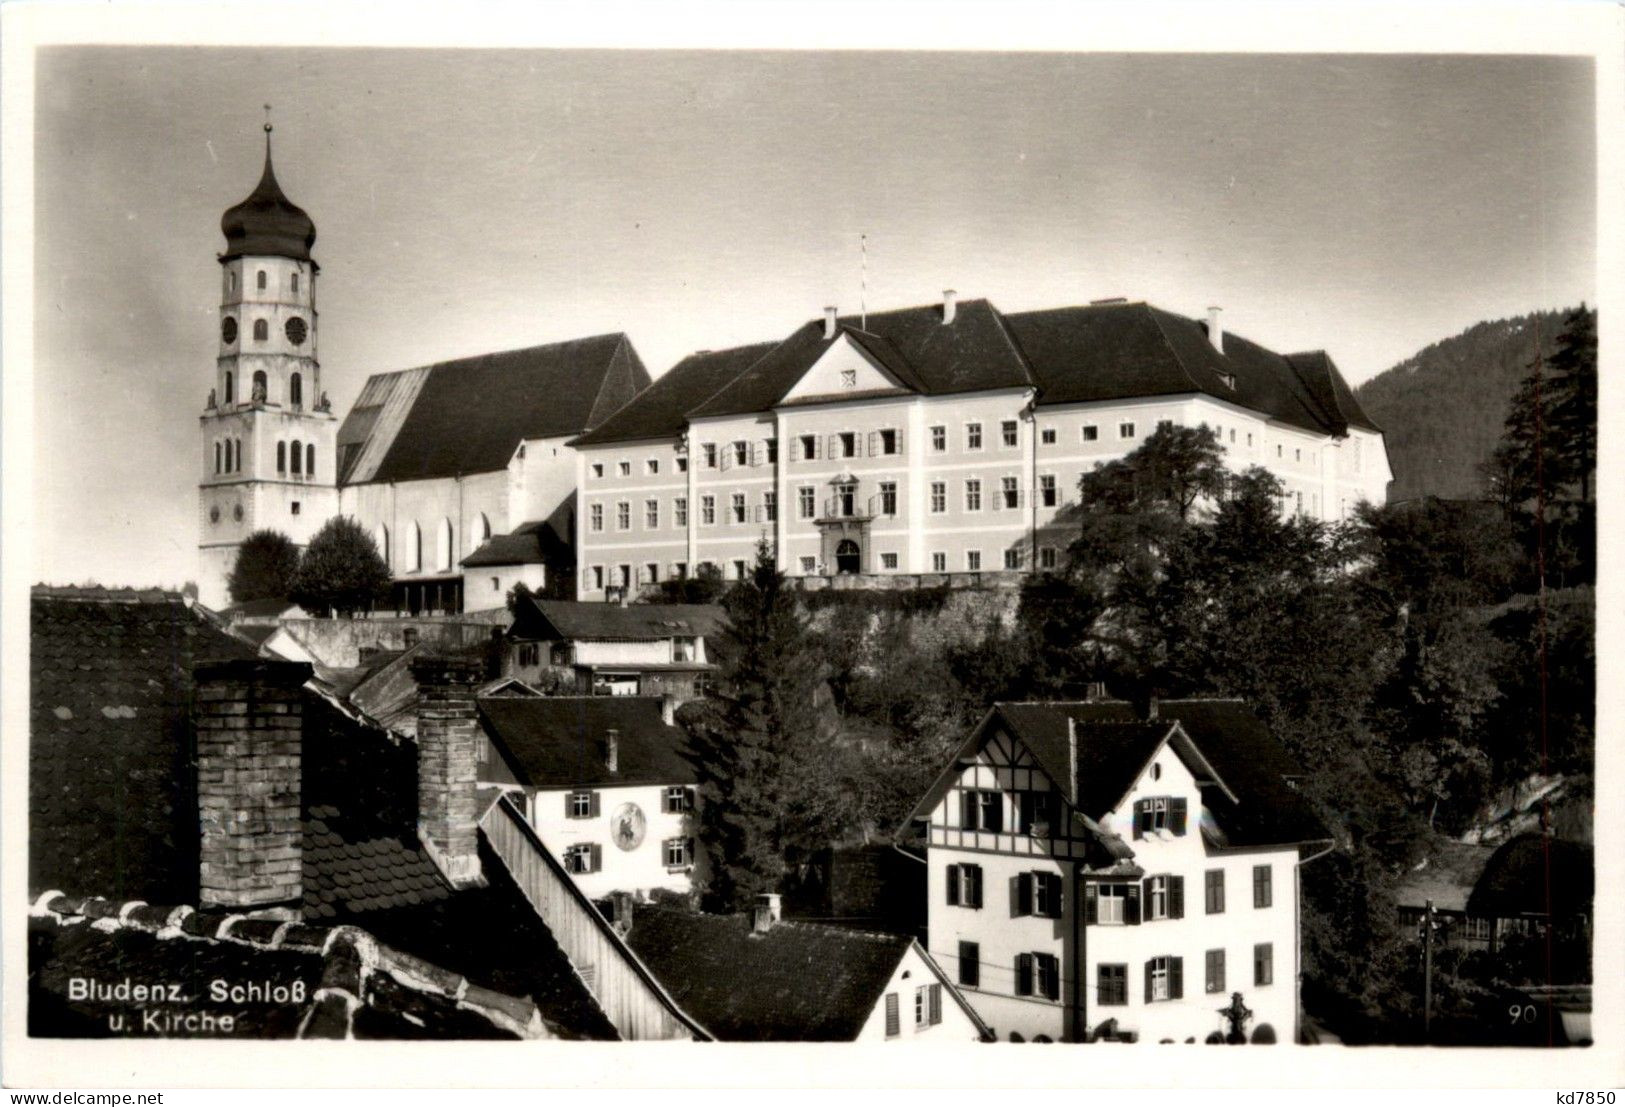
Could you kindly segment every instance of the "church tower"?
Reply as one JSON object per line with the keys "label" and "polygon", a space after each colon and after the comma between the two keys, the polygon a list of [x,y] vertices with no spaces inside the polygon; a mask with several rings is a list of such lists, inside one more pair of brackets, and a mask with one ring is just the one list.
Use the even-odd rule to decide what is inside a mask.
{"label": "church tower", "polygon": [[270,123],[266,123],[265,165],[258,185],[245,200],[224,212],[221,225],[228,249],[218,257],[222,273],[218,351],[214,385],[200,420],[203,470],[200,486],[199,601],[215,610],[231,603],[227,583],[243,539],[256,530],[281,531],[302,549],[319,527],[338,512],[335,445],[337,422],[321,389],[315,287],[318,266],[309,253],[316,236],[312,219],[284,196],[273,173]]}

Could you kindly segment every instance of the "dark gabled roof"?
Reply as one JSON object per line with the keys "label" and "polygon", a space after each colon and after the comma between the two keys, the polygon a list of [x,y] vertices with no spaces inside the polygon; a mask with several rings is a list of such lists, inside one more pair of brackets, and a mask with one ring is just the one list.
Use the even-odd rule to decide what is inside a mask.
{"label": "dark gabled roof", "polygon": [[[1096,821],[1113,809],[1131,787],[1136,777],[1175,728],[1171,721],[1092,721],[1067,711],[1072,705],[1032,703],[999,703],[996,710],[1053,779],[1069,790],[1075,807]],[[1076,719],[1077,755],[1076,781],[1071,783],[1069,718]]]}
{"label": "dark gabled roof", "polygon": [[1326,418],[1326,423],[1338,434],[1343,434],[1350,425],[1381,434],[1381,429],[1366,414],[1338,368],[1324,350],[1285,355],[1285,359],[1308,389]]}
{"label": "dark gabled roof", "polygon": [[711,397],[776,346],[775,341],[716,351],[701,351],[683,359],[592,430],[575,440],[572,445],[591,445],[679,436],[685,429],[685,414]]}
{"label": "dark gabled roof", "polygon": [[[506,468],[521,440],[579,434],[601,422],[650,383],[648,374],[626,335],[617,333],[438,363],[422,371],[405,371],[371,379],[339,434],[344,479],[377,482],[417,480],[496,471]],[[393,434],[375,467],[357,467],[372,435]],[[387,377],[403,383],[405,411],[384,419],[396,389]]]}
{"label": "dark gabled roof", "polygon": [[1593,848],[1588,844],[1550,838],[1533,831],[1507,841],[1492,854],[1467,901],[1467,911],[1474,916],[1511,917],[1523,915],[1562,917],[1592,914],[1595,876]]}
{"label": "dark gabled roof", "polygon": [[196,897],[198,834],[189,758],[193,664],[207,660],[246,660],[258,656],[254,646],[231,635],[176,593],[106,589],[35,587],[31,603],[29,787],[30,802],[29,885],[36,893],[49,890],[147,899],[154,902],[183,902]]}
{"label": "dark gabled roof", "polygon": [[629,640],[650,641],[682,636],[704,636],[716,632],[727,618],[719,604],[618,604],[536,599],[528,596],[520,605],[510,632],[516,638],[551,641],[572,640]]}
{"label": "dark gabled roof", "polygon": [[510,534],[493,536],[460,563],[465,568],[535,564],[574,564],[573,546],[556,532],[549,521],[529,521],[517,527]]}
{"label": "dark gabled roof", "polygon": [[834,338],[825,338],[822,319],[804,324],[706,402],[686,413],[692,418],[766,411],[777,405],[819,358],[846,334],[897,376],[922,392],[938,394],[1030,387],[1034,382],[1021,352],[1015,347],[997,311],[985,300],[971,300],[958,305],[953,323],[944,325],[941,305],[922,306],[868,315],[841,317]]}
{"label": "dark gabled roof", "polygon": [[765,933],[754,934],[750,917],[700,914],[673,907],[636,904],[626,942],[678,1004],[719,1041],[852,1041],[875,1009],[912,940],[906,936],[879,934],[808,923],[779,921]]}
{"label": "dark gabled roof", "polygon": [[[628,785],[692,783],[696,779],[693,764],[687,759],[683,730],[663,722],[661,698],[606,695],[532,698],[491,697],[477,700],[485,730],[521,784],[539,788],[604,787]],[[607,735],[610,729],[618,731],[618,769],[612,773],[606,767]]]}

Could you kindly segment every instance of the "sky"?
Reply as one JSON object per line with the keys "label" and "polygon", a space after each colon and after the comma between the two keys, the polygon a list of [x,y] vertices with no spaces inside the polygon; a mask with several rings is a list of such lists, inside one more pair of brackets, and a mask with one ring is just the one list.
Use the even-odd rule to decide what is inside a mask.
{"label": "sky", "polygon": [[177,586],[195,575],[201,411],[215,371],[221,213],[255,187],[263,155],[264,103],[272,104],[275,168],[283,190],[315,219],[322,387],[343,413],[371,372],[621,330],[656,377],[688,352],[780,338],[828,305],[877,310],[934,302],[946,287],[1013,312],[1123,295],[1195,317],[1220,304],[1228,329],[1281,352],[1325,348],[1355,384],[1477,321],[1596,300],[1596,147],[1591,61],[1550,57],[1042,53],[616,51],[56,47],[37,55],[35,139],[35,580]]}

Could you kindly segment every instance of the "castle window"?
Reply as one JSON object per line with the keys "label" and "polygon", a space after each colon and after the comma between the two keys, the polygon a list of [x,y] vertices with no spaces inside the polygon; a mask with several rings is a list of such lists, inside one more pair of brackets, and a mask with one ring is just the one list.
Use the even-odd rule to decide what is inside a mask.
{"label": "castle window", "polygon": [[268,322],[262,318],[254,321],[253,336],[256,341],[266,341],[268,338]]}
{"label": "castle window", "polygon": [[291,449],[291,470],[294,475],[302,475],[303,471],[303,456],[302,445],[298,440],[294,440]]}
{"label": "castle window", "polygon": [[276,455],[276,470],[279,474],[285,473],[287,468],[286,455],[286,443],[278,441]]}
{"label": "castle window", "polygon": [[312,477],[316,476],[315,448],[313,444],[307,444],[305,450],[305,467],[306,475]]}
{"label": "castle window", "polygon": [[258,290],[265,290],[267,287],[267,273],[262,269],[257,272],[256,286]]}
{"label": "castle window", "polygon": [[234,378],[232,372],[228,371],[225,373],[224,386],[224,402],[228,405],[234,403]]}
{"label": "castle window", "polygon": [[289,387],[289,401],[291,406],[298,408],[302,406],[302,375],[296,372],[291,375]]}
{"label": "castle window", "polygon": [[301,510],[301,505],[299,501],[292,501],[290,504],[290,512],[294,515],[299,515]]}

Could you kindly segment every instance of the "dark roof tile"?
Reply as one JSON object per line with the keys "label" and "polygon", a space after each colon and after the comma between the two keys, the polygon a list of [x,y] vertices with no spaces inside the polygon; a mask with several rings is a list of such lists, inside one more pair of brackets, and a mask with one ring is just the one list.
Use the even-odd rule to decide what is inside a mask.
{"label": "dark roof tile", "polygon": [[[683,730],[663,721],[661,699],[611,695],[531,698],[482,698],[477,702],[484,728],[520,783],[540,788],[585,787],[617,785],[693,783],[696,771],[687,756]],[[606,766],[606,736],[611,728],[618,731],[618,771],[611,773]]]}

